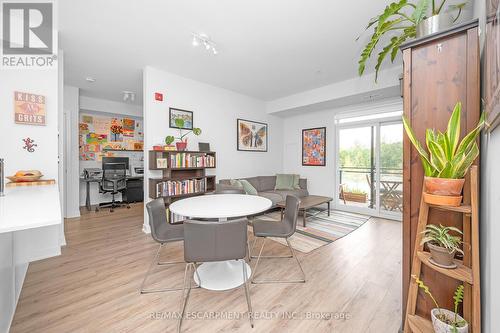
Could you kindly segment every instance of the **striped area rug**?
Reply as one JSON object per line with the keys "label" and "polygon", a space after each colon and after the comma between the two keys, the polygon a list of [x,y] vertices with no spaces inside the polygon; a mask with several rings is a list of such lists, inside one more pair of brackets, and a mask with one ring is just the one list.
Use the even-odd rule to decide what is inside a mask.
{"label": "striped area rug", "polygon": [[[316,249],[343,237],[355,230],[369,220],[369,216],[335,210],[330,210],[330,217],[326,211],[311,209],[306,212],[308,216],[305,229],[302,225],[302,217],[298,216],[297,231],[290,239],[290,243],[295,250],[305,253],[308,253]],[[274,211],[258,217],[259,220],[279,221],[281,216],[279,211]],[[270,238],[280,243],[286,245],[285,240],[277,238]]]}

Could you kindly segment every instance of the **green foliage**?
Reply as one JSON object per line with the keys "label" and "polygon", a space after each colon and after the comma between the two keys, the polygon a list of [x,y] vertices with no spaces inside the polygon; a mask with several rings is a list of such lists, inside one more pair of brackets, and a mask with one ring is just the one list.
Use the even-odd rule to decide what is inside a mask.
{"label": "green foliage", "polygon": [[168,145],[172,144],[174,142],[175,138],[175,137],[170,135],[166,137],[165,140],[165,144]]}
{"label": "green foliage", "polygon": [[459,248],[462,243],[461,237],[452,235],[451,236],[450,232],[455,232],[461,235],[462,233],[460,230],[454,227],[446,227],[442,225],[438,226],[430,223],[422,233],[424,236],[421,241],[421,245],[428,243],[442,247],[447,249],[451,254],[454,250],[463,254],[463,251]]}
{"label": "green foliage", "polygon": [[199,128],[194,128],[191,130],[187,130],[184,134],[183,132],[183,128],[185,123],[184,119],[180,118],[176,118],[175,120],[175,124],[179,129],[179,137],[169,136],[166,137],[165,142],[168,145],[172,143],[175,139],[178,139],[179,141],[183,141],[186,136],[192,132],[194,135],[199,136],[202,132],[203,131]]}
{"label": "green foliage", "polygon": [[[370,149],[356,143],[355,146],[349,149],[341,149],[339,156],[341,167],[361,167],[370,168]],[[403,158],[402,153],[402,142],[387,143],[381,142],[381,154],[380,163],[382,168],[395,169],[402,169]]]}
{"label": "green foliage", "polygon": [[437,302],[433,296],[428,286],[425,285],[424,282],[414,275],[412,277],[420,288],[429,296],[436,306],[436,307],[440,313],[439,320],[445,321],[442,319],[447,319],[451,322],[449,323],[452,327],[452,332],[458,333],[457,327],[462,327],[466,325],[466,321],[462,320],[457,320],[457,317],[459,304],[463,302],[463,296],[464,288],[463,284],[458,286],[455,292],[453,297],[454,301],[454,317],[452,320],[444,315],[441,311],[441,309]]}
{"label": "green foliage", "polygon": [[[375,82],[378,78],[378,73],[384,60],[389,53],[391,54],[391,62],[393,62],[402,43],[408,39],[416,37],[416,26],[422,21],[427,18],[427,14],[431,0],[419,0],[416,5],[406,0],[400,0],[386,6],[383,13],[371,19],[365,29],[365,32],[374,26],[374,30],[370,40],[362,50],[358,63],[358,72],[360,76],[364,73],[367,61],[372,55],[378,44],[383,37],[387,35],[391,36],[388,44],[384,46],[377,56],[377,62],[375,66]],[[432,3],[432,15],[438,15],[447,0],[442,0],[441,4],[437,9],[433,0]],[[460,16],[463,6],[455,6],[451,8],[459,11],[456,20]],[[407,13],[412,10],[411,14]],[[359,35],[356,40],[360,39]]]}
{"label": "green foliage", "polygon": [[345,192],[346,192],[354,194],[367,195],[367,192],[362,190],[358,188],[351,188],[347,186],[346,185]]}
{"label": "green foliage", "polygon": [[410,140],[416,149],[420,156],[426,177],[433,177],[455,179],[463,179],[470,167],[479,154],[479,149],[476,140],[485,123],[484,112],[481,116],[478,124],[474,130],[467,134],[461,142],[459,142],[460,131],[461,105],[459,101],[455,106],[454,110],[449,120],[446,131],[442,133],[433,129],[427,129],[425,134],[426,144],[429,153],[424,149],[418,140],[406,117],[403,116],[403,124],[406,132]]}

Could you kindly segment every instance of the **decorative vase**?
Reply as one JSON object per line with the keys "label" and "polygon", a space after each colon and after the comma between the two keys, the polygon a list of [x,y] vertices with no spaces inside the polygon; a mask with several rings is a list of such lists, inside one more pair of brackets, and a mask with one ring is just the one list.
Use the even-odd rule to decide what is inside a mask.
{"label": "decorative vase", "polygon": [[454,251],[450,253],[446,248],[438,246],[433,244],[427,243],[428,247],[430,251],[432,260],[439,266],[445,268],[455,268],[456,266],[453,261],[456,252],[454,249]]}
{"label": "decorative vase", "polygon": [[455,314],[451,311],[444,309],[433,308],[431,311],[432,322],[435,333],[451,333],[455,332],[459,333],[468,333],[468,324],[461,316],[457,314],[457,321],[464,321],[465,325],[461,327],[457,327],[455,331],[452,326],[444,322],[436,317],[441,313],[451,320],[455,319]]}
{"label": "decorative vase", "polygon": [[187,146],[187,142],[181,141],[177,142],[176,143],[176,147],[178,151],[182,151],[186,150]]}
{"label": "decorative vase", "polygon": [[422,21],[417,25],[416,34],[416,38],[420,38],[436,33],[440,32],[452,26],[454,22],[452,16],[448,13],[439,13],[441,14],[434,15]]}

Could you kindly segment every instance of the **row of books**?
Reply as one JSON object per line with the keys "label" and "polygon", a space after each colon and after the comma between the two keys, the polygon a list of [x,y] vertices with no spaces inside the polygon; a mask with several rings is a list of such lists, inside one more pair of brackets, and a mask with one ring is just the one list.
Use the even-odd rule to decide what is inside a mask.
{"label": "row of books", "polygon": [[215,167],[215,157],[211,155],[205,155],[186,153],[180,153],[176,154],[170,154],[170,168],[178,168],[187,167],[185,168],[194,167]]}
{"label": "row of books", "polygon": [[205,192],[206,188],[206,179],[187,179],[185,180],[171,180],[160,182],[156,184],[156,191],[157,197],[163,197],[194,193]]}
{"label": "row of books", "polygon": [[172,213],[169,208],[166,208],[167,222],[170,223],[176,223],[184,221],[186,218],[186,217]]}

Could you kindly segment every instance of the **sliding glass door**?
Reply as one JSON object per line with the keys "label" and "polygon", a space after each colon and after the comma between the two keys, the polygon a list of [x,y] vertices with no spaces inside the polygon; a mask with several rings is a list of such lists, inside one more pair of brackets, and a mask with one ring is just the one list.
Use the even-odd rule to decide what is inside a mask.
{"label": "sliding glass door", "polygon": [[403,198],[402,183],[403,131],[400,119],[394,118],[347,122],[337,124],[337,144],[336,205],[337,209],[396,219],[401,219]]}

